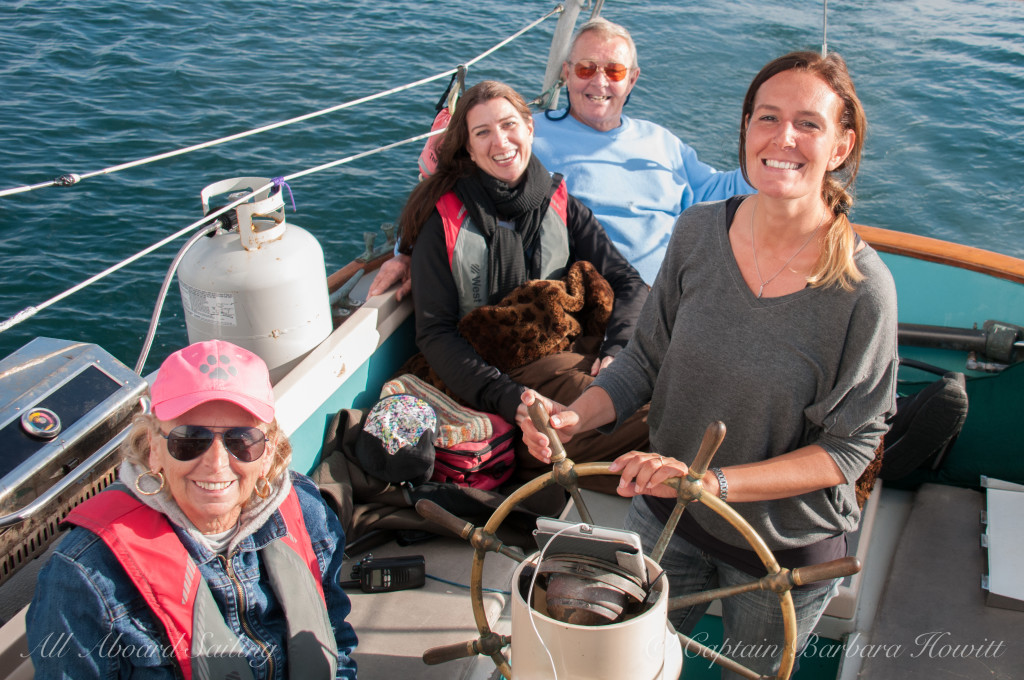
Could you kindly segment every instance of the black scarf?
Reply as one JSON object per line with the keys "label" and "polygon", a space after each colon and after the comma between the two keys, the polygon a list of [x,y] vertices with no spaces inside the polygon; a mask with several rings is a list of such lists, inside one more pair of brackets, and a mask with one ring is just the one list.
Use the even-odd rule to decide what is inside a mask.
{"label": "black scarf", "polygon": [[[530,278],[538,278],[541,258],[538,236],[543,218],[549,205],[551,196],[562,181],[561,175],[550,175],[536,156],[531,156],[523,180],[514,188],[478,169],[472,174],[458,179],[454,190],[456,195],[465,206],[469,216],[487,240],[489,253],[488,302],[495,305],[506,294]],[[499,226],[499,220],[515,223],[515,229]],[[528,272],[525,259],[527,251],[532,254]]]}

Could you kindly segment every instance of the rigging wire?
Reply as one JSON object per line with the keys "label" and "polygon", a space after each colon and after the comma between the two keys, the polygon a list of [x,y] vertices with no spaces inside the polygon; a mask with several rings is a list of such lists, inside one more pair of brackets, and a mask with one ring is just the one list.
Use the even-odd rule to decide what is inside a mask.
{"label": "rigging wire", "polygon": [[[46,182],[0,190],[0,198],[53,186],[72,186],[86,179],[109,174],[200,150],[266,132],[396,94],[455,74],[459,68],[454,68],[414,82],[327,108],[249,130],[144,158],[115,165],[99,170],[81,173],[68,173]],[[563,6],[559,5],[546,14],[467,62],[463,66],[468,67],[480,61],[537,26],[544,21],[562,10]]]}
{"label": "rigging wire", "polygon": [[[43,310],[151,253],[197,228],[212,221],[227,211],[246,201],[252,196],[273,187],[274,183],[270,182],[241,197],[218,210],[209,214],[146,248],[38,305],[27,307],[0,324],[0,333],[19,324]],[[289,175],[282,178],[286,181],[348,163],[407,144],[423,140],[437,134],[441,134],[444,130],[435,130],[356,154]]]}
{"label": "rigging wire", "polygon": [[[0,197],[48,186],[68,186],[90,177],[114,172],[197,150],[291,124],[374,100],[456,74],[492,54],[562,10],[561,4],[548,13],[456,68],[401,86],[319,111],[190,147],[80,175],[67,175],[47,183],[1,191]],[[211,213],[129,257],[37,305],[30,305],[0,323],[1,333],[23,322],[51,306],[148,255],[171,242],[208,223],[227,211],[246,201],[252,196],[273,186],[272,182]],[[442,129],[418,135],[291,174],[282,178],[287,181],[319,172],[443,133]],[[157,319],[167,288],[166,284],[161,291],[154,314]],[[138,373],[148,351],[147,346],[140,357]],[[150,335],[156,331],[152,321],[146,344],[151,344]],[[64,179],[72,176],[78,178],[73,181]]]}

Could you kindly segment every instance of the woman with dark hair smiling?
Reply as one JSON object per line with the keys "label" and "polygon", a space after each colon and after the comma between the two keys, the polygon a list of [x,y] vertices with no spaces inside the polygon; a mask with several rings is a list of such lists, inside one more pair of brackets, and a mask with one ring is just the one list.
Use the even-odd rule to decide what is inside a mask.
{"label": "woman with dark hair smiling", "polygon": [[[510,423],[529,418],[519,396],[529,385],[555,398],[573,399],[610,363],[631,335],[648,290],[638,273],[615,248],[589,209],[569,194],[561,175],[551,175],[532,153],[534,123],[527,104],[514,89],[497,81],[483,81],[468,89],[460,99],[440,145],[436,171],[413,189],[400,219],[402,251],[411,253],[417,343],[428,363],[452,392],[473,408],[499,415]],[[544,386],[528,382],[524,376],[529,367],[504,372],[483,358],[459,329],[459,321],[476,308],[494,304],[529,280],[563,278],[571,264],[580,260],[590,262],[611,287],[615,299],[603,335],[592,348],[574,347],[551,357],[557,377]],[[647,427],[641,413],[612,437],[596,433],[571,445],[569,453],[576,461],[609,460],[623,452],[647,445]],[[521,477],[534,476],[547,469],[524,451],[520,459]]]}

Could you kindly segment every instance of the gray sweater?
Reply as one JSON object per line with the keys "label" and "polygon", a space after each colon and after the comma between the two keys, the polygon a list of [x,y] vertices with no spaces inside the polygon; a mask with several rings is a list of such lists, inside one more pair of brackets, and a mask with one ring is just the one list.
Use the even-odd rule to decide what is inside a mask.
{"label": "gray sweater", "polygon": [[[774,549],[802,547],[856,528],[860,517],[853,484],[870,461],[886,429],[885,416],[895,409],[895,384],[898,365],[896,292],[890,273],[872,248],[864,247],[854,258],[865,279],[852,290],[810,287],[783,297],[758,299],[745,284],[729,244],[725,201],[692,206],[679,218],[660,271],[628,346],[595,381],[612,399],[619,422],[650,400],[651,443],[655,451],[691,463],[708,423],[719,419],[727,425],[727,435],[712,464],[720,467],[763,460],[818,443],[832,456],[848,483],[782,500],[742,503],[734,506]],[[697,504],[688,510],[701,527],[731,545],[748,547],[736,531],[705,506]]]}

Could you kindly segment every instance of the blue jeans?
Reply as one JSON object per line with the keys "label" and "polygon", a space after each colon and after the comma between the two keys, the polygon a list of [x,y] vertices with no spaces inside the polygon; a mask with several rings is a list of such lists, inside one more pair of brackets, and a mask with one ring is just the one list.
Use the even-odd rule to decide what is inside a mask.
{"label": "blue jeans", "polygon": [[[756,591],[722,599],[723,643],[716,651],[763,675],[776,674],[780,662],[784,638],[784,629],[778,595],[772,592]],[[750,582],[754,577],[698,549],[681,537],[674,534],[659,565],[665,570],[671,596]],[[797,651],[802,650],[825,608],[839,586],[838,580],[810,589],[791,591],[796,612],[797,626]],[[625,521],[625,528],[640,534],[646,554],[652,551],[664,526],[638,496],[632,503]],[[709,606],[704,604],[669,612],[669,619],[679,632],[689,636]],[[742,677],[723,671],[722,678],[738,678]],[[697,641],[709,646],[708,641],[697,637]]]}

